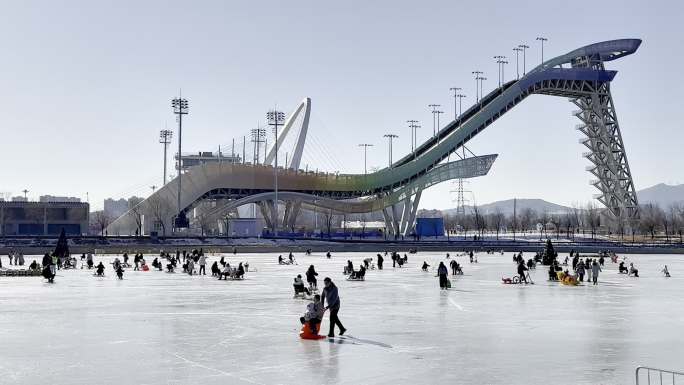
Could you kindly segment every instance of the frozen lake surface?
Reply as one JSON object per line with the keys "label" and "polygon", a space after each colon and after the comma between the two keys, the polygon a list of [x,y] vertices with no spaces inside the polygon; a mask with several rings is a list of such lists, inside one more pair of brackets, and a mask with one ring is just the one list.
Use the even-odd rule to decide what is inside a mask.
{"label": "frozen lake surface", "polygon": [[[387,257],[384,271],[368,270],[365,282],[346,282],[341,270],[349,258],[357,267],[368,253],[337,253],[328,261],[321,252],[308,257],[297,253],[298,266],[278,266],[276,254],[224,255],[231,264],[246,260],[258,271],[247,273],[245,281],[219,281],[211,277],[127,270],[123,281],[118,281],[108,263],[105,278],[95,278],[89,270],[59,271],[54,285],[38,277],[0,277],[0,384],[436,384],[634,384],[634,369],[638,364],[683,370],[684,344],[684,258],[673,255],[630,255],[626,257],[640,269],[641,279],[617,274],[617,265],[607,261],[598,286],[569,287],[546,281],[546,267],[531,272],[536,285],[502,285],[501,277],[514,275],[511,253],[492,255],[478,254],[479,264],[469,264],[465,257],[457,257],[466,274],[453,279],[450,291],[440,291],[435,273],[420,270],[423,259],[436,268],[444,253],[409,254],[409,264],[395,270]],[[321,280],[328,275],[339,287],[342,305],[340,315],[350,338],[307,342],[297,337],[306,301],[292,298],[292,279],[313,263]],[[667,263],[673,276],[666,280],[659,271]],[[110,262],[114,257],[96,257],[95,261]],[[327,314],[321,331],[328,331]],[[221,256],[211,256],[209,263]]]}

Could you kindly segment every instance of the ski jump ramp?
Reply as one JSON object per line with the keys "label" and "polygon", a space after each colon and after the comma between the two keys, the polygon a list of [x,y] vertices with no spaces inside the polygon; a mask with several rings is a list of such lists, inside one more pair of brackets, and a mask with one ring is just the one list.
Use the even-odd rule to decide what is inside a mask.
{"label": "ski jump ramp", "polygon": [[[581,121],[576,128],[584,134],[582,142],[588,149],[583,155],[592,163],[588,170],[596,179],[591,182],[599,191],[597,198],[606,208],[609,215],[624,225],[638,217],[638,202],[609,86],[618,72],[605,69],[605,63],[635,53],[641,43],[640,39],[621,39],[592,44],[546,61],[517,79],[502,84],[441,129],[432,137],[389,167],[367,174],[334,174],[300,170],[299,165],[304,147],[312,101],[307,97],[286,121],[278,141],[279,146],[290,132],[297,115],[304,114],[291,164],[285,169],[280,166],[276,172],[272,166],[275,153],[271,148],[263,165],[220,163],[207,164],[191,168],[182,174],[181,210],[187,212],[207,200],[221,203],[206,214],[218,220],[239,206],[254,203],[258,204],[268,226],[292,227],[301,208],[333,211],[337,213],[363,213],[382,211],[390,234],[407,235],[411,232],[421,194],[424,189],[445,181],[487,175],[497,155],[475,156],[448,162],[449,156],[531,94],[567,97],[578,109],[572,113]],[[155,192],[139,205],[111,223],[108,228],[108,234],[130,234],[140,227],[147,234],[155,225],[170,231],[174,218],[179,212],[176,202],[178,183],[176,178]],[[278,201],[286,210],[275,210],[274,173],[278,175]]]}

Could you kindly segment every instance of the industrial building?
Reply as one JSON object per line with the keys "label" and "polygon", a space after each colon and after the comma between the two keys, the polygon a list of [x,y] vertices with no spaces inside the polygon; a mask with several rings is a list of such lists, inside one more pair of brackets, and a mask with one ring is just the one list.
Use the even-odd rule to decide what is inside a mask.
{"label": "industrial building", "polygon": [[63,228],[67,234],[76,235],[87,233],[89,221],[89,204],[72,198],[61,201],[55,197],[49,197],[38,202],[32,201],[0,201],[0,236],[17,235],[58,235]]}

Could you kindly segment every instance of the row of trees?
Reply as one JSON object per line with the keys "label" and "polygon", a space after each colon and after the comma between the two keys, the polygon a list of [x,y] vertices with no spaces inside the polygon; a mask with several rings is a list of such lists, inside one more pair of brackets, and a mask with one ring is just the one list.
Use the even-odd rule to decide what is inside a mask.
{"label": "row of trees", "polygon": [[668,242],[675,238],[681,240],[684,229],[684,204],[673,204],[665,210],[656,204],[648,203],[640,206],[640,218],[634,223],[623,223],[609,219],[605,214],[605,209],[598,207],[595,203],[591,202],[583,206],[575,205],[561,213],[550,213],[546,211],[537,211],[531,208],[524,208],[515,214],[505,214],[500,210],[484,213],[476,206],[467,215],[444,215],[445,227],[450,233],[463,233],[466,237],[468,233],[482,235],[486,233],[493,234],[498,238],[500,232],[511,232],[522,233],[540,230],[540,236],[573,237],[579,233],[585,236],[589,233],[593,239],[597,234],[612,235],[622,237],[640,235],[647,235],[652,239],[663,236]]}

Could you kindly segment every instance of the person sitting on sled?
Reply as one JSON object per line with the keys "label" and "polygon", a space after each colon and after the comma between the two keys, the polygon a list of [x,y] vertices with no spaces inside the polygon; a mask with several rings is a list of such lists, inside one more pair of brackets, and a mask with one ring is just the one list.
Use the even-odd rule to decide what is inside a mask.
{"label": "person sitting on sled", "polygon": [[309,327],[312,334],[316,335],[318,334],[316,325],[321,323],[325,310],[320,301],[321,296],[317,294],[314,296],[313,301],[307,305],[307,310],[304,316],[299,318],[302,325],[307,324]]}
{"label": "person sitting on sled", "polygon": [[101,261],[100,262],[97,266],[96,269],[97,276],[104,276],[104,273],[105,267]]}
{"label": "person sitting on sled", "polygon": [[306,293],[306,295],[310,295],[311,294],[309,290],[305,287],[301,274],[294,278],[294,280],[293,287],[295,296],[296,296],[300,293]]}
{"label": "person sitting on sled", "polygon": [[431,266],[425,262],[427,261],[424,261],[424,262],[422,266],[422,270],[424,271],[428,271],[428,268]]}
{"label": "person sitting on sled", "polygon": [[115,267],[115,271],[117,275],[118,279],[122,280],[123,278],[124,269],[123,268],[121,264],[119,264]]}
{"label": "person sitting on sled", "polygon": [[619,263],[619,273],[628,273],[628,269],[624,266],[624,261],[623,261]]}

